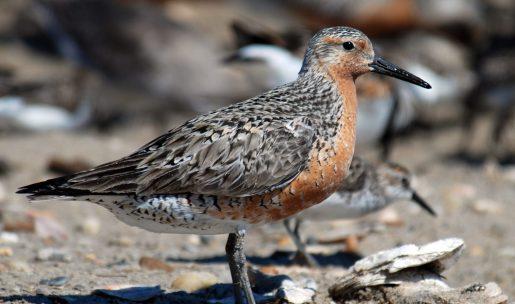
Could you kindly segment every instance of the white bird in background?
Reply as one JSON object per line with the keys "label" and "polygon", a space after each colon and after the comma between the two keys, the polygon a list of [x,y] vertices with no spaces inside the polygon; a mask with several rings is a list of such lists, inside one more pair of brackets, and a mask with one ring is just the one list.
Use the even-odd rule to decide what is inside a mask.
{"label": "white bird in background", "polygon": [[36,131],[65,130],[77,129],[87,124],[91,118],[91,105],[87,102],[82,102],[73,114],[59,107],[43,104],[27,104],[21,97],[15,96],[5,96],[0,98],[0,119],[17,128],[25,130]]}
{"label": "white bird in background", "polygon": [[[417,104],[432,104],[443,101],[452,101],[457,94],[454,83],[458,82],[451,77],[441,76],[429,68],[416,63],[406,63],[410,68],[429,80],[435,90],[425,90],[401,84],[398,85],[399,104],[393,125],[396,132],[408,126],[416,117],[415,108]],[[360,90],[371,77],[358,80],[356,84],[360,101],[358,105],[357,136],[357,144],[360,146],[373,144],[377,142],[385,132],[391,112],[395,102],[392,90],[388,88],[379,94],[359,94],[364,90]],[[270,81],[268,85],[272,88],[292,81],[296,78],[302,64],[302,60],[286,49],[274,45],[258,44],[252,44],[241,48],[228,58],[227,61],[262,61],[270,71]],[[383,82],[383,87],[388,85],[377,78],[370,82],[370,86],[376,86]]]}

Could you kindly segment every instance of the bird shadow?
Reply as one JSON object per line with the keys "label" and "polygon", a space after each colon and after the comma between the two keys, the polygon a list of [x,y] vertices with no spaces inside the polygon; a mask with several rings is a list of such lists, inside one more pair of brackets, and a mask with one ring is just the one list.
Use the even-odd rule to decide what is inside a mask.
{"label": "bird shadow", "polygon": [[[340,251],[329,255],[323,254],[312,254],[313,258],[317,261],[320,266],[327,266],[348,268],[355,264],[355,262],[362,258],[362,256],[356,253],[349,253]],[[276,265],[283,266],[289,266],[299,264],[295,258],[295,252],[283,251],[276,251],[267,257],[253,256],[247,256],[247,260],[252,264],[259,266],[272,266]],[[196,263],[203,264],[226,263],[227,260],[225,255],[192,259],[184,258],[167,258],[167,262],[184,263]]]}
{"label": "bird shadow", "polygon": [[[104,304],[109,304],[113,303],[122,304],[147,303],[158,304],[164,303],[185,304],[226,303],[234,303],[232,284],[222,283],[218,283],[201,290],[190,293],[184,291],[170,292],[166,293],[158,286],[149,286],[131,287],[114,291],[108,290],[95,290],[88,294],[79,295],[75,294],[43,294],[31,295],[27,294],[6,296],[0,297],[0,303],[8,303],[19,302],[35,304],[87,304],[91,303]],[[288,276],[284,275],[267,276],[261,273],[255,273],[257,285],[253,287],[254,296],[258,303],[269,303],[273,302],[275,291],[282,286],[283,280],[291,280]]]}
{"label": "bird shadow", "polygon": [[0,297],[0,303],[11,303],[18,302],[34,304],[110,304],[114,303],[121,304],[147,303],[158,304],[163,303],[186,304],[204,304],[214,300],[222,302],[228,302],[227,299],[232,299],[232,288],[231,284],[216,284],[206,289],[192,294],[182,291],[165,293],[145,299],[127,299],[108,296],[100,294],[95,291],[89,294],[78,295],[76,294],[46,294],[30,295],[26,294],[18,295],[13,295]]}

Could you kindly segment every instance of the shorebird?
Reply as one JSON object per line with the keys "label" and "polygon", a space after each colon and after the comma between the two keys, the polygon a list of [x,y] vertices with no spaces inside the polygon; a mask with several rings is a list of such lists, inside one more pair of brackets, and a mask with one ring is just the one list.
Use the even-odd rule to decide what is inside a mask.
{"label": "shorebird", "polygon": [[303,221],[324,221],[357,218],[379,210],[399,200],[411,200],[416,203],[431,215],[436,216],[434,211],[417,193],[411,186],[411,175],[409,171],[400,165],[389,162],[381,162],[377,164],[370,163],[359,157],[355,156],[352,161],[347,178],[342,182],[338,190],[324,201],[299,213],[292,218],[284,221],[285,227],[297,248],[297,252],[304,258],[310,266],[317,266],[316,260],[307,252],[306,247],[300,236],[300,226]]}
{"label": "shorebird", "polygon": [[59,199],[89,201],[107,208],[125,223],[155,232],[197,234],[229,234],[226,250],[233,283],[236,303],[255,303],[245,267],[245,256],[243,250],[245,233],[251,226],[285,219],[322,201],[338,189],[346,175],[354,152],[357,99],[354,81],[359,75],[372,71],[401,79],[429,89],[428,83],[375,54],[370,40],[360,31],[345,26],[322,29],[310,40],[302,67],[296,80],[258,96],[192,119],[148,143],[130,155],[83,172],[53,179],[19,188],[18,193],[28,194],[30,200]]}

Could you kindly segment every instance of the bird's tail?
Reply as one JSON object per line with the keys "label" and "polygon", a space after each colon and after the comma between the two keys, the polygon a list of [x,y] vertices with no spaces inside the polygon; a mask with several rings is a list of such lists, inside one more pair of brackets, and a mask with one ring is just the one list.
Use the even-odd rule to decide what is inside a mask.
{"label": "bird's tail", "polygon": [[70,176],[65,176],[47,180],[45,181],[32,184],[26,186],[20,187],[16,193],[21,194],[26,194],[28,199],[31,201],[54,200],[72,200],[77,197],[89,194],[89,191],[85,190],[75,189],[68,187],[68,182],[74,175],[68,175]]}

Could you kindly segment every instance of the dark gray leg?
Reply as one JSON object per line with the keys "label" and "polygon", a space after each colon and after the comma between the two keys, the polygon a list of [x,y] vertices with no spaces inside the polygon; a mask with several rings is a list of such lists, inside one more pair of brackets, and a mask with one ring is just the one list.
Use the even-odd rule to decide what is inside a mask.
{"label": "dark gray leg", "polygon": [[489,147],[488,152],[488,157],[489,159],[497,161],[499,156],[498,154],[499,146],[501,142],[502,136],[506,127],[508,124],[513,113],[511,112],[514,111],[508,107],[510,106],[501,107],[496,109],[494,126],[492,132],[492,136]]}
{"label": "dark gray leg", "polygon": [[395,134],[395,122],[397,118],[400,104],[400,100],[398,86],[392,83],[390,86],[393,98],[393,106],[389,115],[386,127],[382,136],[380,139],[381,151],[381,159],[386,161],[390,158],[391,150],[394,144]]}
{"label": "dark gray leg", "polygon": [[[245,233],[245,230],[241,230],[236,233],[230,233],[226,245],[226,252],[228,259],[229,266],[233,283],[234,295],[236,304],[255,304],[255,302],[245,266],[246,260],[243,249]],[[246,301],[243,300],[242,290],[244,292]]]}
{"label": "dark gray leg", "polygon": [[[301,256],[307,263],[311,267],[318,267],[319,265],[315,258],[308,253],[304,242],[302,242],[300,235],[300,230],[301,220],[295,219],[287,219],[283,221],[283,222],[286,229],[290,237],[294,243],[297,249],[297,254]],[[294,228],[292,229],[290,225],[291,221],[294,221]]]}

